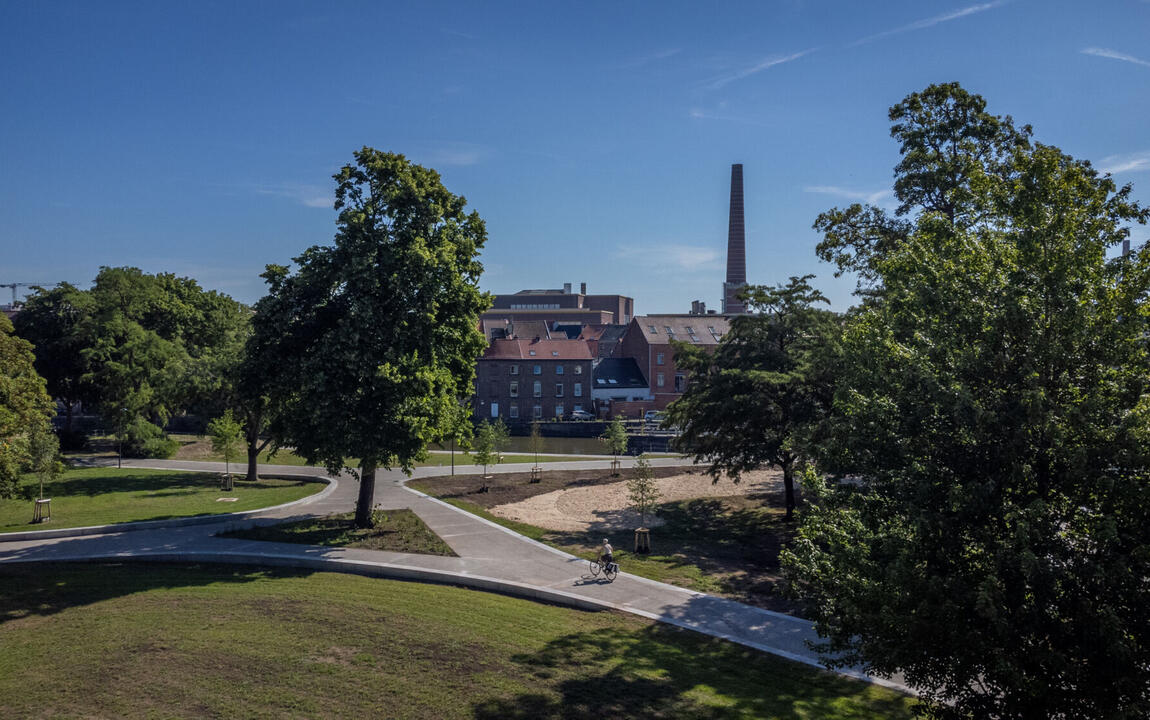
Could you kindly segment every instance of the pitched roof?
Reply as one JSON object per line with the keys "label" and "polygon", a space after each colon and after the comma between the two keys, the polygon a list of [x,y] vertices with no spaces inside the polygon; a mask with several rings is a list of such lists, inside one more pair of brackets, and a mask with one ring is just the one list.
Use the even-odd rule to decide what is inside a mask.
{"label": "pitched roof", "polygon": [[633,320],[649,343],[668,343],[671,339],[703,345],[716,345],[722,337],[730,331],[730,323],[725,317],[711,315],[650,315],[646,316],[636,316]]}
{"label": "pitched roof", "polygon": [[593,387],[597,389],[608,388],[647,388],[648,384],[636,362],[633,358],[605,358],[600,361],[592,371]]}
{"label": "pitched roof", "polygon": [[496,339],[491,342],[481,359],[565,360],[591,360],[592,356],[587,343],[580,340],[558,339],[520,339]]}

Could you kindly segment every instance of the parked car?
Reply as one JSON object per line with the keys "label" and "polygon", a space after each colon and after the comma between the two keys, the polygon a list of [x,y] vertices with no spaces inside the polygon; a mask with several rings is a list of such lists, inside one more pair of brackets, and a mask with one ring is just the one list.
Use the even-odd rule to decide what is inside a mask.
{"label": "parked car", "polygon": [[661,423],[665,418],[665,413],[661,411],[647,410],[644,416],[644,421],[648,423]]}
{"label": "parked car", "polygon": [[594,419],[594,415],[588,411],[580,410],[572,410],[568,416],[568,419],[574,421],[582,421]]}

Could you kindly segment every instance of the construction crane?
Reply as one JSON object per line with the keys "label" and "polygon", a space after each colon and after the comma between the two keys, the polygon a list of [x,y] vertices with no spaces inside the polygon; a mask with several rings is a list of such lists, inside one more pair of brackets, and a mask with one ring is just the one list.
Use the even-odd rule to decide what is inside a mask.
{"label": "construction crane", "polygon": [[61,283],[0,283],[0,288],[10,288],[12,292],[12,306],[16,306],[17,302],[16,292],[18,287],[55,287]]}

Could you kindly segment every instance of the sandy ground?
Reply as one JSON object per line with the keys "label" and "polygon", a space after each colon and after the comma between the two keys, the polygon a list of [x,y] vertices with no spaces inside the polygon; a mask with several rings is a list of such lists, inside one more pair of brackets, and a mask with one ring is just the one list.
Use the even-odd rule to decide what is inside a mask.
{"label": "sandy ground", "polygon": [[[494,507],[489,510],[499,516],[552,530],[565,532],[606,531],[635,527],[638,523],[638,515],[628,508],[626,482],[565,489],[535,496],[519,502]],[[714,485],[707,475],[678,475],[656,480],[661,495],[660,503],[699,498],[774,492],[781,490],[782,478],[781,470],[760,470],[743,474],[738,484],[725,477]],[[648,527],[658,527],[664,523],[659,518],[647,516]]]}

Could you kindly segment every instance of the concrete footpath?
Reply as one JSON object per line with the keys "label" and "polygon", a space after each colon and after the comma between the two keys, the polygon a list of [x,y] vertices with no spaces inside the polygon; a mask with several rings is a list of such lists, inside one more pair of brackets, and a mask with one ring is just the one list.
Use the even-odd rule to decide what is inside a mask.
{"label": "concrete footpath", "polygon": [[[410,508],[459,555],[449,557],[216,538],[223,530],[275,523],[354,510],[359,485],[353,477],[325,478],[333,484],[321,493],[287,505],[239,514],[195,518],[193,522],[160,521],[103,527],[0,534],[0,562],[35,562],[117,560],[204,562],[286,566],[465,586],[587,609],[615,609],[722,638],[800,662],[822,667],[806,642],[818,639],[810,622],[628,574],[625,567],[612,584],[591,576],[588,562],[532,540],[404,486],[408,478],[399,471],[377,471],[375,504],[382,509]],[[123,462],[126,467],[223,472],[223,463],[148,460]],[[608,469],[609,459],[546,463],[548,469]],[[262,474],[320,476],[324,472],[313,467],[262,466]],[[900,683],[869,677],[854,669],[842,673],[906,691]],[[413,477],[443,476],[449,471],[441,466],[416,468]],[[531,464],[497,466],[496,472],[528,471]],[[678,458],[652,459],[654,466],[686,464]],[[475,467],[456,467],[456,474],[476,474],[482,470]]]}

